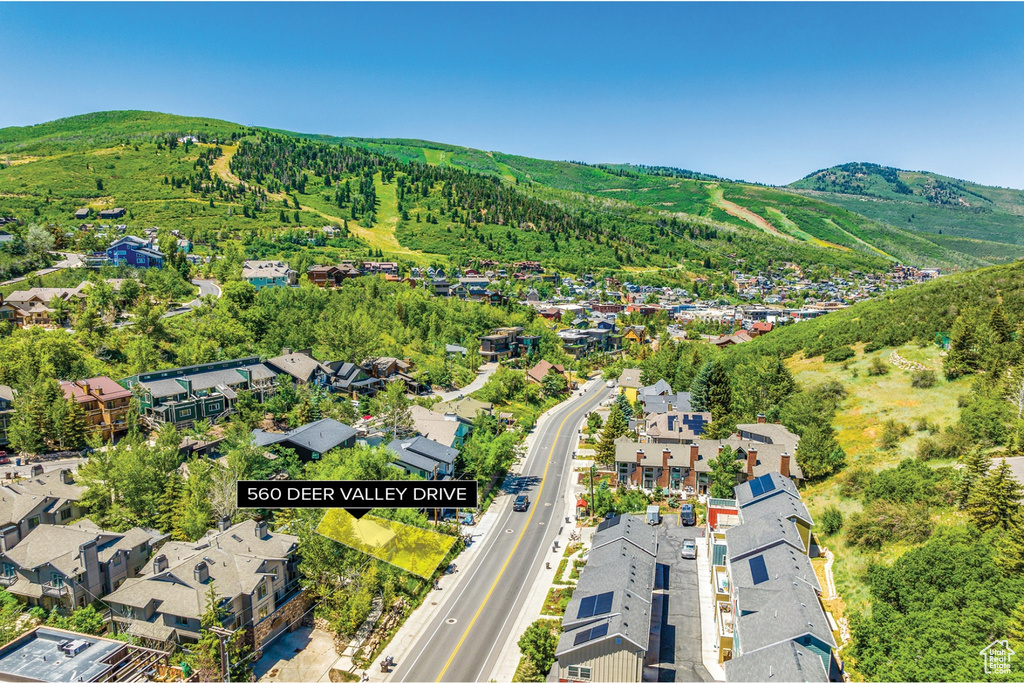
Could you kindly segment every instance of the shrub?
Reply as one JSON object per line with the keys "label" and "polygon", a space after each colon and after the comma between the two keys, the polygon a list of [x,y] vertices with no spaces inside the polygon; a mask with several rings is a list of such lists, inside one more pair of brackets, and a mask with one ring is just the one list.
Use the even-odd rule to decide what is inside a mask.
{"label": "shrub", "polygon": [[859,498],[863,492],[869,485],[874,476],[873,472],[863,467],[857,467],[850,470],[844,474],[840,489],[843,496],[849,498]]}
{"label": "shrub", "polygon": [[841,362],[853,357],[856,355],[854,350],[847,346],[835,348],[824,354],[823,360],[826,362]]}
{"label": "shrub", "polygon": [[914,431],[920,432],[925,431],[932,435],[938,434],[941,428],[939,424],[931,421],[926,417],[921,417],[915,422]]}
{"label": "shrub", "polygon": [[929,437],[925,437],[918,443],[916,455],[918,460],[925,461],[936,459],[941,457],[942,450],[939,442],[935,439]]}
{"label": "shrub", "polygon": [[880,444],[883,449],[888,450],[895,449],[901,439],[910,435],[910,429],[905,423],[901,423],[894,419],[889,419],[884,422],[880,439]]}
{"label": "shrub", "polygon": [[914,388],[925,389],[933,387],[936,383],[937,379],[937,374],[932,370],[926,369],[913,372],[911,384]]}
{"label": "shrub", "polygon": [[888,374],[889,370],[889,366],[880,357],[876,356],[871,361],[867,370],[869,376],[882,376]]}
{"label": "shrub", "polygon": [[871,353],[879,350],[885,347],[878,341],[873,340],[867,343],[864,348],[864,353]]}
{"label": "shrub", "polygon": [[839,509],[834,506],[830,506],[823,511],[819,521],[821,530],[824,535],[830,536],[838,532],[843,527],[843,514]]}
{"label": "shrub", "polygon": [[853,544],[869,549],[879,550],[885,542],[900,541],[915,543],[923,542],[930,536],[934,528],[927,506],[920,504],[897,504],[882,500],[876,500],[862,512],[852,515],[846,527],[848,540]]}

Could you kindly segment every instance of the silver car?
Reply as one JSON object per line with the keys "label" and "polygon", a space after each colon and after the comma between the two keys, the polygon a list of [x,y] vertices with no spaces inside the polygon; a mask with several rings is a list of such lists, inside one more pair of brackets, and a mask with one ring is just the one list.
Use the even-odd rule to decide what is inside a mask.
{"label": "silver car", "polygon": [[695,541],[692,539],[684,539],[681,554],[681,559],[696,559],[697,555],[697,549]]}

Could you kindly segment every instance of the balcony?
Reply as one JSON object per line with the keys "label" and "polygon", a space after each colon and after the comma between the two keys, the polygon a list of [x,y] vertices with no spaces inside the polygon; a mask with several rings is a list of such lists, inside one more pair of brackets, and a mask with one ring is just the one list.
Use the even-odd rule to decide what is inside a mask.
{"label": "balcony", "polygon": [[0,576],[0,586],[8,587],[12,585],[16,582],[18,578],[17,573],[12,575],[4,575]]}
{"label": "balcony", "polygon": [[53,582],[49,582],[42,585],[42,591],[43,595],[56,598],[61,598],[68,594],[69,590],[68,586],[62,583],[60,585]]}
{"label": "balcony", "polygon": [[716,621],[719,639],[729,639],[730,643],[734,632],[734,625],[733,614],[731,604],[727,603],[718,603],[716,611]]}
{"label": "balcony", "polygon": [[730,598],[730,590],[728,574],[724,567],[713,567],[712,577],[715,594],[715,602],[728,602]]}

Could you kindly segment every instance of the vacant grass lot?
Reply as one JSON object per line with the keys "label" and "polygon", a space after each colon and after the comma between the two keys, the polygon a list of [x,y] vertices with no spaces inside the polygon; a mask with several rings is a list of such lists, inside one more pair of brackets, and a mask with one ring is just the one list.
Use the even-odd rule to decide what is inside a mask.
{"label": "vacant grass lot", "polygon": [[[832,379],[841,381],[849,394],[841,405],[834,422],[840,443],[847,454],[847,470],[863,466],[874,471],[896,466],[904,458],[914,457],[918,443],[928,433],[915,431],[892,451],[885,451],[879,445],[882,423],[890,418],[909,425],[913,429],[918,420],[927,419],[944,429],[958,419],[957,398],[970,390],[967,381],[948,383],[942,376],[940,351],[937,346],[920,347],[907,345],[894,350],[901,357],[934,369],[938,379],[932,388],[918,389],[911,387],[911,372],[899,369],[890,362],[892,348],[864,354],[862,344],[856,346],[857,356],[848,362],[845,370],[840,363],[824,363],[821,357],[807,359],[796,357],[787,362],[797,381],[805,388]],[[912,546],[904,543],[887,544],[881,551],[865,551],[846,542],[841,531],[837,536],[818,539],[836,555],[833,571],[837,589],[841,599],[838,603],[841,613],[851,609],[869,611],[869,599],[866,572],[870,562],[889,563]],[[840,489],[844,474],[807,486],[802,495],[813,517],[818,518],[826,507],[833,505],[840,509],[846,518],[862,509],[861,500],[844,497]],[[888,375],[870,376],[867,372],[871,359],[880,357],[889,367]],[[960,513],[943,509],[934,519],[938,522],[952,522]],[[935,466],[950,465],[949,461],[938,461]]]}

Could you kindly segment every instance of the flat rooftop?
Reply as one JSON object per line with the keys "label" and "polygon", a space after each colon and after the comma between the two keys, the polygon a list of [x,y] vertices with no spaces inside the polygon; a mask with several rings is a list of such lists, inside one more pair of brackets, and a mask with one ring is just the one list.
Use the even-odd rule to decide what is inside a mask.
{"label": "flat rooftop", "polygon": [[[127,647],[126,643],[43,626],[25,634],[0,649],[0,680],[45,681],[93,681],[101,677],[112,667],[111,657]],[[62,643],[70,643],[67,649],[77,649],[78,653],[72,656],[60,647]]]}

